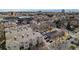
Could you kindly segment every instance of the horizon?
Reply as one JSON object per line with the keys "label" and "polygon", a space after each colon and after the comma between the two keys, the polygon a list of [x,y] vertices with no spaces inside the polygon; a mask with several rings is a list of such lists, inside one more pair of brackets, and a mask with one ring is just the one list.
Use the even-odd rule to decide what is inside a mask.
{"label": "horizon", "polygon": [[8,12],[12,11],[17,12],[36,12],[40,11],[45,12],[62,12],[60,11],[65,10],[65,12],[79,12],[79,9],[0,9],[0,12]]}

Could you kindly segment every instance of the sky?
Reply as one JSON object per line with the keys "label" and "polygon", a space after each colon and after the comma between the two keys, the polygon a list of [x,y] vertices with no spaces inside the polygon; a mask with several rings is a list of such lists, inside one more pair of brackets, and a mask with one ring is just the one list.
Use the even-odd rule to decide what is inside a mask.
{"label": "sky", "polygon": [[79,0],[0,0],[0,9],[79,9],[78,3],[79,5]]}

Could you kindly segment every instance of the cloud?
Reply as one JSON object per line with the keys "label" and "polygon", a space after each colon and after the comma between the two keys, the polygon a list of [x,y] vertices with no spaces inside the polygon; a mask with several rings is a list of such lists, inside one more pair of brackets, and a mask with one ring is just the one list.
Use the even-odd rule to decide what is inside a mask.
{"label": "cloud", "polygon": [[0,8],[3,9],[63,9],[61,8],[65,9],[63,8],[67,9],[71,8],[69,9],[74,8],[76,9],[79,8],[78,6],[79,2],[79,0],[0,0]]}

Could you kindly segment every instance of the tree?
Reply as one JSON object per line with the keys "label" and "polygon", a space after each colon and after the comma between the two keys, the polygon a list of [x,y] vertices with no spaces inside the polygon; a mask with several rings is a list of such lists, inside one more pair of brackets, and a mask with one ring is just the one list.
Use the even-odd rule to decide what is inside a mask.
{"label": "tree", "polygon": [[66,10],[62,9],[62,13],[65,13],[65,11]]}

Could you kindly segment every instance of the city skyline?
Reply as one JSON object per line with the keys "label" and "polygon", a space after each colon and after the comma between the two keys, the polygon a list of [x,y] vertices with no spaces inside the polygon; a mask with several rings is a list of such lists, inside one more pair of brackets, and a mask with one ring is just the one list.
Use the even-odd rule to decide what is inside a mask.
{"label": "city skyline", "polygon": [[0,12],[12,12],[10,11],[19,12],[36,12],[40,11],[45,12],[62,12],[62,10],[65,10],[65,12],[79,12],[79,9],[0,9]]}

